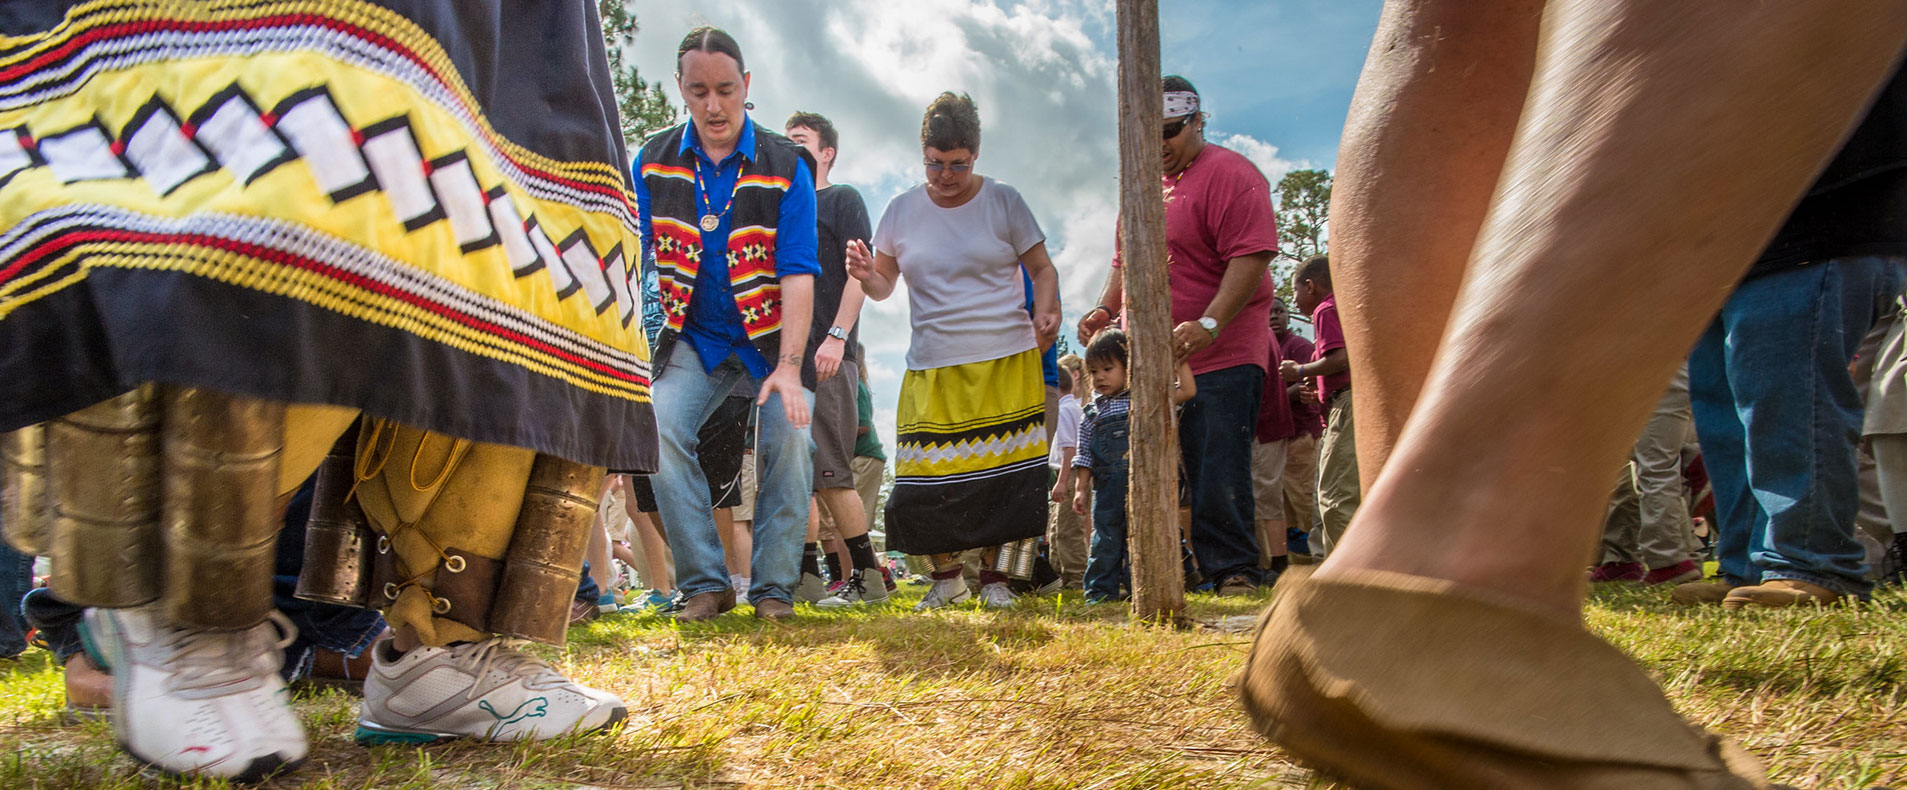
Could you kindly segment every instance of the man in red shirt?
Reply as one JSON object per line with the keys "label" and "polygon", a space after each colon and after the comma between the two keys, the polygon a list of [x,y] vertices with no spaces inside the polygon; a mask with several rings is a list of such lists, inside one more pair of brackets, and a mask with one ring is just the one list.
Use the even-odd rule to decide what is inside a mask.
{"label": "man in red shirt", "polygon": [[[1184,405],[1180,425],[1186,485],[1191,495],[1191,545],[1202,574],[1216,581],[1221,595],[1249,595],[1261,582],[1250,469],[1254,426],[1271,347],[1268,313],[1274,290],[1263,275],[1278,244],[1268,181],[1244,155],[1204,141],[1205,119],[1195,87],[1181,76],[1164,78],[1165,106],[1163,158],[1169,276],[1173,305],[1175,362],[1189,360],[1198,394]],[[1116,255],[1099,305],[1082,317],[1079,327],[1082,344],[1117,317],[1124,301],[1120,262]]]}
{"label": "man in red shirt", "polygon": [[1301,364],[1289,358],[1281,366],[1282,380],[1292,384],[1314,376],[1320,404],[1329,412],[1318,446],[1318,474],[1316,492],[1319,515],[1314,549],[1320,557],[1328,555],[1334,543],[1340,540],[1361,500],[1351,404],[1351,375],[1326,256],[1316,256],[1306,261],[1294,274],[1293,289],[1298,308],[1311,314],[1317,338],[1311,362]]}

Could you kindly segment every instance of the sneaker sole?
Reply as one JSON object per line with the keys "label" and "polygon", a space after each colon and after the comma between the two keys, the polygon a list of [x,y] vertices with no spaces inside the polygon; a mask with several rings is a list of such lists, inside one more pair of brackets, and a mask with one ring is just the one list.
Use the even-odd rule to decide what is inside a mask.
{"label": "sneaker sole", "polygon": [[[382,726],[360,720],[353,735],[354,741],[364,747],[391,745],[416,746],[434,745],[462,739],[467,739],[488,742],[488,739],[473,735],[397,729]],[[561,737],[573,734],[591,734],[605,731],[627,719],[627,707],[623,706],[614,709],[608,719],[601,725],[572,733],[564,733]]]}
{"label": "sneaker sole", "polygon": [[180,772],[165,768],[133,751],[124,741],[120,739],[117,743],[120,750],[141,764],[142,770],[169,778],[187,781],[217,778],[236,784],[255,784],[299,768],[305,763],[306,757],[288,761],[275,755],[266,756],[254,759],[238,774],[231,776],[215,776],[202,771]]}

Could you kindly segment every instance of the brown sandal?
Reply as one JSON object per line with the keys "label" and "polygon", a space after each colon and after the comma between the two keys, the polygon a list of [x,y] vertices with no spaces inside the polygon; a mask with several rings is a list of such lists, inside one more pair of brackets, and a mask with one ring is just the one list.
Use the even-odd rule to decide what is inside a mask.
{"label": "brown sandal", "polygon": [[1633,661],[1573,621],[1488,592],[1458,588],[1450,582],[1382,572],[1362,572],[1351,578],[1295,580],[1264,613],[1245,667],[1231,683],[1257,729],[1296,758],[1360,788],[1504,788],[1554,790],[1768,790],[1764,769],[1742,749],[1684,721],[1671,707],[1659,687]]}

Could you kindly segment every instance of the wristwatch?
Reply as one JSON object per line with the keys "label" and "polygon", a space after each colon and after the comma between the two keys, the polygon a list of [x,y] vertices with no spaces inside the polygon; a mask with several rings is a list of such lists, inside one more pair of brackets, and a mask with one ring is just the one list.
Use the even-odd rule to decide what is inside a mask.
{"label": "wristwatch", "polygon": [[832,326],[828,331],[826,336],[844,341],[845,343],[848,339],[848,331],[838,326]]}
{"label": "wristwatch", "polygon": [[1203,316],[1196,320],[1198,325],[1207,331],[1216,339],[1219,334],[1219,328],[1218,321],[1214,318],[1210,316]]}

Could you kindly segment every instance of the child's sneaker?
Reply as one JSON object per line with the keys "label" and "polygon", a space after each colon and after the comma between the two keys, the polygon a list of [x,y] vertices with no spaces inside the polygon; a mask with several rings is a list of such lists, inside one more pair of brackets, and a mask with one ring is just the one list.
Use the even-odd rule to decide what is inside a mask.
{"label": "child's sneaker", "polygon": [[963,579],[956,577],[952,579],[935,580],[927,595],[915,607],[915,611],[924,611],[953,605],[966,601],[971,595],[967,588]]}

